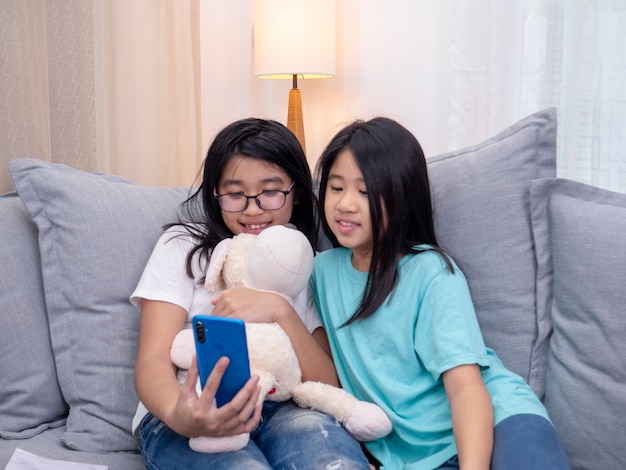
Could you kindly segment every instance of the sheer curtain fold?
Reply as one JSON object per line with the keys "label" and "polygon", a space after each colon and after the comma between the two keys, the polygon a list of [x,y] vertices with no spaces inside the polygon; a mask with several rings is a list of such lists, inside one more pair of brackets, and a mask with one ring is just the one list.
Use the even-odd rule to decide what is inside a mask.
{"label": "sheer curtain fold", "polygon": [[118,174],[140,184],[174,186],[192,184],[202,159],[200,99],[199,0],[0,0],[0,39],[5,46],[0,63],[0,92],[3,99],[0,115],[0,193],[12,189],[7,162],[16,157],[29,157],[62,163],[88,171],[100,171]]}
{"label": "sheer curtain fold", "polygon": [[103,2],[104,40],[104,76],[111,94],[104,101],[110,147],[107,171],[128,176],[138,183],[168,185],[191,184],[200,164],[202,155],[201,140],[199,56],[199,18],[197,1],[163,0],[134,0],[130,2],[121,0]]}
{"label": "sheer curtain fold", "polygon": [[49,113],[49,90],[48,86],[46,6],[45,2],[13,0],[0,0],[0,43],[3,49],[0,57],[0,94],[2,98],[0,110],[0,193],[7,191],[13,187],[8,172],[8,159],[20,156],[34,156],[46,160],[51,160],[51,143]]}
{"label": "sheer curtain fold", "polygon": [[505,2],[487,2],[474,0],[461,2],[453,10],[453,28],[450,45],[452,51],[450,68],[449,137],[450,149],[459,148],[491,136],[521,117],[550,106],[557,106],[559,120],[557,168],[559,176],[596,185],[619,192],[626,192],[626,159],[623,152],[626,142],[626,101],[623,97],[623,88],[626,81],[626,57],[620,45],[626,43],[626,3],[609,0],[512,0]]}

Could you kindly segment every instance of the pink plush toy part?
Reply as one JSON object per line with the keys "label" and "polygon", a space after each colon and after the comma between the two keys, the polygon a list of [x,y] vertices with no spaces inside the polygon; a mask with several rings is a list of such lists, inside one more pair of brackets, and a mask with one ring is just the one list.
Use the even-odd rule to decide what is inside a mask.
{"label": "pink plush toy part", "polygon": [[[385,412],[377,405],[362,401],[340,388],[313,381],[303,382],[298,360],[288,336],[277,323],[246,323],[246,330],[251,372],[260,376],[260,401],[285,401],[291,399],[300,406],[318,410],[334,417],[358,441],[371,441],[386,436],[392,429],[392,424]],[[284,226],[273,226],[262,231],[259,235],[243,234],[222,241],[214,249],[206,276],[205,287],[210,292],[217,292],[223,288],[242,287],[277,293],[293,304],[294,298],[307,287],[313,264],[313,251],[306,237],[300,231]],[[246,434],[221,438],[203,437],[190,438],[189,446],[197,452],[219,452],[239,450],[247,445],[250,436]],[[182,330],[175,338],[171,350],[171,359],[179,368],[188,369],[195,351],[192,329]]]}

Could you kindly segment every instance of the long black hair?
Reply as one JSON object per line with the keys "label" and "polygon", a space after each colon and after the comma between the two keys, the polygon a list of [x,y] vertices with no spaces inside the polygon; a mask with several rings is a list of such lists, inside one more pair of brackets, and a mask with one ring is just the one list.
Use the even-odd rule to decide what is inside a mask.
{"label": "long black hair", "polygon": [[294,180],[294,206],[290,222],[303,232],[313,247],[317,248],[318,224],[316,200],[313,190],[311,172],[303,150],[295,135],[283,125],[275,121],[256,118],[247,118],[230,123],[218,133],[209,148],[203,164],[201,185],[182,203],[179,221],[165,227],[182,226],[198,242],[187,256],[187,272],[191,277],[192,259],[196,253],[200,252],[201,257],[209,258],[212,250],[220,241],[233,235],[224,222],[218,200],[213,195],[213,190],[217,187],[226,164],[234,157],[243,156],[255,158],[279,166]]}
{"label": "long black hair", "polygon": [[[367,282],[360,305],[345,325],[372,315],[393,291],[398,281],[397,263],[404,254],[433,250],[441,254],[449,270],[454,271],[451,261],[439,247],[435,233],[430,188],[425,157],[422,148],[413,134],[396,121],[382,116],[367,121],[357,120],[338,132],[325,149],[317,164],[316,173],[320,181],[319,199],[321,214],[324,208],[329,172],[339,153],[345,149],[351,152],[363,176],[367,191],[373,237],[372,255]],[[335,248],[339,244],[328,224],[326,218],[322,216],[322,225],[325,233]],[[428,245],[418,250],[415,245]]]}

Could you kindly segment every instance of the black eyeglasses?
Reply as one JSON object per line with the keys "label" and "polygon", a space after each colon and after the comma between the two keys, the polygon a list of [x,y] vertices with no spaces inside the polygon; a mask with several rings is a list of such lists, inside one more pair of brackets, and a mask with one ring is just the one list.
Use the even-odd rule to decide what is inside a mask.
{"label": "black eyeglasses", "polygon": [[283,191],[279,190],[266,190],[256,195],[248,196],[242,192],[217,194],[215,187],[213,195],[218,201],[221,208],[226,212],[239,212],[244,211],[248,206],[249,199],[254,199],[257,205],[260,209],[269,211],[281,209],[285,204],[287,195],[292,191],[295,184],[294,180],[287,190]]}

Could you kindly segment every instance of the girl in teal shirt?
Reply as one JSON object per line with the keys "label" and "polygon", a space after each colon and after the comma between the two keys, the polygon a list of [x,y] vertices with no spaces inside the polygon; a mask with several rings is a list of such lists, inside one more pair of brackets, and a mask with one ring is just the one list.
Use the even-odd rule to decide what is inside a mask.
{"label": "girl in teal shirt", "polygon": [[484,344],[465,277],[453,260],[439,248],[435,237],[426,162],[420,145],[411,133],[395,121],[384,118],[376,118],[366,122],[356,121],[339,132],[324,151],[318,165],[325,232],[336,248],[316,256],[311,285],[315,304],[326,327],[336,367],[343,387],[360,399],[376,403],[386,411],[395,426],[393,432],[382,439],[364,444],[385,470],[451,468],[484,469],[569,469],[565,452],[542,404],[522,378],[506,369],[495,353]]}

